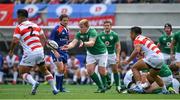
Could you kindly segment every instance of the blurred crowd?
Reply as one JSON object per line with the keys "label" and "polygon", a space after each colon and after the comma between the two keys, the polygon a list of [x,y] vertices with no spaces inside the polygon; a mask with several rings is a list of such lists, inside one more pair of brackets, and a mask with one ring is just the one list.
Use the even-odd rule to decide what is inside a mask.
{"label": "blurred crowd", "polygon": [[[85,59],[86,55],[77,55],[73,53],[70,53],[69,56],[65,73],[65,78],[66,78],[65,82],[68,84],[91,84],[92,82],[87,73],[87,70],[85,66]],[[12,55],[6,54],[8,55],[2,56],[0,53],[0,84],[16,84],[24,82],[21,80],[18,70],[18,64],[20,63],[21,57],[20,55]],[[50,55],[46,55],[45,57],[45,61],[46,65],[51,73],[54,74],[55,74],[57,70],[56,66],[53,61],[52,57]],[[32,67],[30,74],[34,77],[35,80],[41,82],[45,82],[45,81],[42,74],[39,70],[38,67],[34,66],[36,67]],[[119,70],[121,71],[121,79],[123,79],[125,75],[126,72],[130,69],[133,62],[132,62],[128,65],[123,65],[119,66]],[[121,58],[120,56],[121,61],[128,59],[128,57],[125,50],[121,52]],[[112,74],[110,73],[109,73],[110,75]]]}
{"label": "blurred crowd", "polygon": [[22,4],[39,4],[37,3],[46,4],[87,4],[102,3],[107,4],[126,3],[180,3],[180,0],[0,0],[0,3],[7,3]]}

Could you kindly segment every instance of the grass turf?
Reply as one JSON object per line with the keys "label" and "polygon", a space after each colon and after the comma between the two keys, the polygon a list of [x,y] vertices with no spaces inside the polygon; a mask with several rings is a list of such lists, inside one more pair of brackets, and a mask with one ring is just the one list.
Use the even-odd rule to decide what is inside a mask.
{"label": "grass turf", "polygon": [[0,85],[0,99],[38,99],[76,99],[114,99],[127,99],[125,100],[132,99],[147,99],[145,100],[154,99],[165,99],[167,100],[178,99],[180,100],[180,95],[173,94],[169,95],[157,94],[119,94],[116,92],[114,87],[110,90],[105,93],[95,93],[93,92],[97,90],[96,86],[92,85],[68,85],[64,86],[71,92],[67,93],[60,93],[56,95],[53,95],[49,85],[47,85],[41,84],[38,89],[38,91],[36,95],[30,95],[31,90],[31,86],[29,85]]}

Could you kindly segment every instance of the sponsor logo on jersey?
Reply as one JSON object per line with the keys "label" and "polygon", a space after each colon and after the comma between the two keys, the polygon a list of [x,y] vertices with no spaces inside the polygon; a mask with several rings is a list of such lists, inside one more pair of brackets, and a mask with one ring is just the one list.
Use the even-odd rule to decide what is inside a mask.
{"label": "sponsor logo on jersey", "polygon": [[102,39],[105,39],[105,36],[102,36]]}
{"label": "sponsor logo on jersey", "polygon": [[110,45],[109,41],[105,41],[105,43],[108,47],[109,43]]}
{"label": "sponsor logo on jersey", "polygon": [[164,36],[163,40],[166,41],[166,38]]}
{"label": "sponsor logo on jersey", "polygon": [[110,36],[110,40],[113,40],[113,36]]}
{"label": "sponsor logo on jersey", "polygon": [[83,34],[82,36],[81,34],[80,38],[84,38]]}

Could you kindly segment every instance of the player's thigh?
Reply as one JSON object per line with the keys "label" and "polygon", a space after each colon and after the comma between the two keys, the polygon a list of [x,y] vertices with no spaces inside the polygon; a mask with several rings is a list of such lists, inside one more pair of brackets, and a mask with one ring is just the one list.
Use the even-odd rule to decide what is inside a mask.
{"label": "player's thigh", "polygon": [[105,54],[95,55],[95,57],[98,62],[98,66],[101,67],[105,67],[106,69],[107,65],[108,55],[107,53],[103,53]]}
{"label": "player's thigh", "polygon": [[24,66],[20,65],[19,68],[19,73],[21,74],[25,73],[29,73],[29,71],[30,71],[32,67],[30,66]]}
{"label": "player's thigh", "polygon": [[87,54],[86,59],[86,66],[91,64],[95,64],[96,62],[96,60],[95,55]]}
{"label": "player's thigh", "polygon": [[108,65],[115,65],[116,63],[116,54],[108,54],[108,58],[107,62],[108,60]]}
{"label": "player's thigh", "polygon": [[147,69],[149,68],[147,64],[145,63],[143,59],[139,60],[131,67],[134,69],[140,70]]}
{"label": "player's thigh", "polygon": [[176,53],[175,56],[175,60],[176,58],[175,62],[179,64],[180,62],[180,53]]}

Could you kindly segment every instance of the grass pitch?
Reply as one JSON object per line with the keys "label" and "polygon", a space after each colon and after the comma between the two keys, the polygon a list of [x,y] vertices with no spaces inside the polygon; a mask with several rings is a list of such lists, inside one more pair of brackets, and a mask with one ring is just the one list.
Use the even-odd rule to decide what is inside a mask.
{"label": "grass pitch", "polygon": [[116,92],[114,87],[110,90],[105,93],[94,93],[95,90],[96,92],[97,87],[93,85],[68,85],[64,86],[71,92],[67,93],[60,93],[56,95],[53,95],[49,85],[47,85],[41,84],[38,89],[38,91],[36,95],[30,95],[31,90],[31,86],[29,85],[0,85],[0,99],[21,99],[53,99],[51,100],[58,99],[70,99],[68,100],[74,99],[78,99],[76,100],[83,99],[110,99],[108,100],[117,99],[124,99],[128,100],[137,99],[147,100],[152,99],[160,99],[164,100],[165,99],[167,100],[178,99],[180,100],[180,95],[173,94],[169,95],[157,94],[119,94]]}

